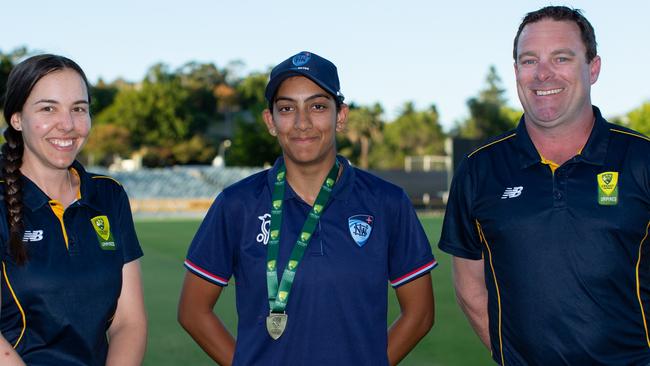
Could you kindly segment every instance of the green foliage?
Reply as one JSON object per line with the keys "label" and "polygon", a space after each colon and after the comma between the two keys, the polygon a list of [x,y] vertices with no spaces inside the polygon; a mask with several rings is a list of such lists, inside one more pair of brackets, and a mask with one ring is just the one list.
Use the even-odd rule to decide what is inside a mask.
{"label": "green foliage", "polygon": [[506,98],[502,95],[506,92],[501,85],[501,80],[494,66],[490,66],[486,80],[486,88],[480,91],[477,97],[471,98],[467,101],[467,105],[470,112],[470,117],[460,128],[460,136],[466,138],[485,139],[491,136],[497,135],[507,131],[515,127],[521,114],[506,106]]}
{"label": "green foliage", "polygon": [[195,135],[189,140],[180,142],[172,147],[172,153],[176,162],[182,164],[209,164],[216,154],[216,149],[208,143],[208,142],[203,136]]}
{"label": "green foliage", "polygon": [[6,86],[9,75],[13,67],[19,59],[23,57],[29,53],[25,47],[19,47],[10,52],[5,54],[0,51],[0,107],[4,105],[4,99],[6,91]]}
{"label": "green foliage", "polygon": [[369,158],[371,146],[382,141],[383,122],[381,118],[383,111],[381,104],[377,103],[369,107],[364,106],[358,107],[351,105],[345,130],[345,137],[349,143],[348,146],[340,146],[339,151],[359,167],[365,169],[369,169]]}
{"label": "green foliage", "polygon": [[281,149],[276,138],[270,135],[262,118],[262,112],[267,106],[264,95],[268,74],[253,73],[241,81],[236,88],[239,104],[242,111],[235,116],[235,126],[231,146],[226,155],[226,165],[253,166],[262,166],[266,164],[272,164],[281,153]]}
{"label": "green foliage", "polygon": [[82,151],[82,157],[90,165],[108,165],[113,162],[114,155],[123,156],[127,156],[131,151],[130,134],[127,128],[116,124],[101,124],[93,127],[86,145]]}
{"label": "green foliage", "polygon": [[370,154],[370,165],[377,168],[386,169],[394,169],[403,168],[405,156],[417,156],[442,154],[444,150],[444,142],[445,136],[439,123],[439,115],[434,105],[423,111],[416,111],[412,102],[406,102],[402,111],[395,121],[385,125],[383,135],[383,143],[373,148]]}
{"label": "green foliage", "polygon": [[628,126],[633,129],[646,135],[646,136],[650,136],[650,101],[644,103],[638,108],[632,111],[627,114],[627,118]]}
{"label": "green foliage", "polygon": [[91,108],[90,108],[92,115],[97,115],[112,104],[118,92],[118,86],[114,84],[109,84],[105,83],[102,79],[99,79],[97,83],[91,87],[90,93],[92,102],[91,103]]}

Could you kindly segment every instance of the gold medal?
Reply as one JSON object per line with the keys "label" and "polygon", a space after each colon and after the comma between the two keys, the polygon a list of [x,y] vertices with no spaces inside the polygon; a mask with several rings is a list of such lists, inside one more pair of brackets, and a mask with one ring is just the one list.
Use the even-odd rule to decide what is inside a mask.
{"label": "gold medal", "polygon": [[270,313],[266,320],[266,324],[267,330],[270,336],[276,341],[283,333],[286,327],[288,316],[284,313]]}

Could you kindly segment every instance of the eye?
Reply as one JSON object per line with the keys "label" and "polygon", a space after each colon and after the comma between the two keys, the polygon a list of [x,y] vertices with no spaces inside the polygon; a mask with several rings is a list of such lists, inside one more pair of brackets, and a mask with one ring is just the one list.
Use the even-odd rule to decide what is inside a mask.
{"label": "eye", "polygon": [[282,113],[285,113],[293,111],[293,107],[291,106],[277,106],[277,110]]}
{"label": "eye", "polygon": [[81,106],[77,106],[73,108],[72,111],[76,113],[86,113],[87,111],[87,109],[85,107]]}
{"label": "eye", "polygon": [[520,63],[523,65],[532,65],[536,64],[537,61],[533,59],[525,59],[520,61]]}
{"label": "eye", "polygon": [[53,106],[49,106],[49,105],[47,106],[43,106],[41,109],[41,111],[48,112],[53,112],[55,110]]}
{"label": "eye", "polygon": [[312,105],[313,110],[322,111],[328,108],[327,107],[327,106],[323,104],[316,104]]}
{"label": "eye", "polygon": [[560,63],[564,63],[570,61],[570,59],[568,57],[560,56],[556,58],[556,62]]}

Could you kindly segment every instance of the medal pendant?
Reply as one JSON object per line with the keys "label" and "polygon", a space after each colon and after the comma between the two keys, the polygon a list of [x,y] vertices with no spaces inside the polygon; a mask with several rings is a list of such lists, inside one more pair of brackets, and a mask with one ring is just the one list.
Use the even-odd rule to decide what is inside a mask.
{"label": "medal pendant", "polygon": [[266,320],[266,324],[267,330],[270,336],[276,341],[283,333],[286,327],[288,316],[284,313],[270,313]]}

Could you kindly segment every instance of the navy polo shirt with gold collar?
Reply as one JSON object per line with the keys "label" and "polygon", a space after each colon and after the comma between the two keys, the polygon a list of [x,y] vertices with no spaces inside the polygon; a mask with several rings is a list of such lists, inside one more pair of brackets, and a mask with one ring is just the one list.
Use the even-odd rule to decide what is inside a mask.
{"label": "navy polo shirt with gold collar", "polygon": [[639,133],[605,121],[595,106],[595,123],[588,141],[580,153],[552,171],[548,165],[543,163],[526,130],[523,116],[517,129],[498,137],[468,155],[459,168],[453,180],[439,248],[455,256],[475,260],[484,259],[485,279],[488,292],[489,329],[493,359],[501,365],[647,365],[650,361],[650,340],[648,330],[650,315],[650,244],[647,237],[650,220],[650,140]]}
{"label": "navy polo shirt with gold collar", "polygon": [[[65,209],[56,201],[50,199],[30,180],[23,176],[23,212],[24,232],[23,243],[27,249],[29,260],[24,266],[17,266],[7,252],[8,226],[6,219],[0,221],[0,250],[2,261],[0,331],[28,365],[105,365],[108,346],[106,333],[114,315],[121,290],[123,264],[143,256],[134,229],[128,198],[122,186],[111,178],[87,173],[79,163],[75,162],[72,169],[80,176],[81,184],[78,200]],[[0,205],[2,217],[6,218],[7,209],[4,203]]]}
{"label": "navy polo shirt with gold collar", "polygon": [[[269,313],[266,276],[266,262],[272,192],[281,157],[271,169],[255,174],[225,189],[216,199],[198,231],[189,249],[185,265],[190,272],[216,285],[225,286],[234,274],[237,302],[238,326],[234,365],[388,365],[387,350],[387,284],[397,287],[428,273],[436,264],[427,238],[405,192],[400,188],[352,166],[343,157],[337,157],[343,168],[343,172],[335,185],[297,270],[286,309],[288,317],[287,328],[279,339],[273,341],[266,329],[265,320]],[[282,272],[311,207],[298,196],[287,183],[285,190],[277,270]]]}

